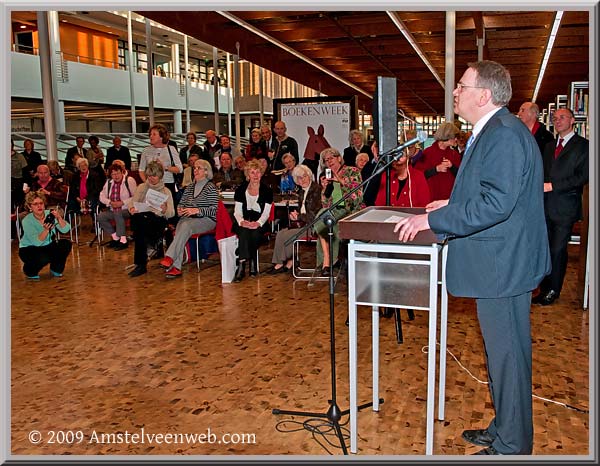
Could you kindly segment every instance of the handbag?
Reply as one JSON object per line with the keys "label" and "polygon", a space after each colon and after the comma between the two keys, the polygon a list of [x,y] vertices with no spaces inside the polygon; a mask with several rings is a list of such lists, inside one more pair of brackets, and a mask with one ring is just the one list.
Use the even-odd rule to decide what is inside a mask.
{"label": "handbag", "polygon": [[224,238],[218,240],[218,247],[220,255],[222,276],[222,283],[231,283],[235,275],[237,257],[236,252],[238,245],[238,237],[235,235]]}

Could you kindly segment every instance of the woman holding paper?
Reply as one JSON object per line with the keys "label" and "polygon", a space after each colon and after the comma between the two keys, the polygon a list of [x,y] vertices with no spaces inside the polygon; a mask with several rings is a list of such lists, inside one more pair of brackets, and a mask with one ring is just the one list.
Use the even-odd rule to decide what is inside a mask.
{"label": "woman holding paper", "polygon": [[163,236],[167,223],[167,219],[174,216],[175,212],[171,191],[165,185],[163,181],[164,170],[162,164],[156,161],[150,161],[145,168],[145,177],[146,181],[138,186],[131,200],[129,211],[131,215],[131,224],[135,244],[134,257],[135,268],[129,273],[129,277],[136,277],[146,273],[147,255],[147,244],[156,244]]}

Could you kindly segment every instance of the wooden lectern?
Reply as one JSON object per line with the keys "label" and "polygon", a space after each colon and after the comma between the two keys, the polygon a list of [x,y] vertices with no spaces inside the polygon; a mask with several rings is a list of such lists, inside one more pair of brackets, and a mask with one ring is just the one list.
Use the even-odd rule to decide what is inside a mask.
{"label": "wooden lectern", "polygon": [[350,451],[357,454],[357,305],[372,306],[373,410],[379,411],[379,306],[429,311],[427,406],[426,439],[426,455],[433,455],[433,432],[435,383],[438,298],[441,302],[440,343],[440,368],[438,414],[440,421],[444,418],[447,314],[447,294],[445,282],[445,270],[447,249],[431,230],[421,231],[410,243],[401,243],[393,230],[396,222],[402,217],[424,213],[423,208],[369,207],[339,221],[339,234],[341,238],[350,240],[348,251],[348,274],[350,385]]}

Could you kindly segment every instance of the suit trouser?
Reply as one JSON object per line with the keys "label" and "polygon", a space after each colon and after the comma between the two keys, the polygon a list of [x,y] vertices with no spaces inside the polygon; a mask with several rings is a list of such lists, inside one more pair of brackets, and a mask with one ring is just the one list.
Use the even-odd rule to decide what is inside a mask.
{"label": "suit trouser", "polygon": [[63,273],[66,263],[67,258],[71,250],[72,245],[71,242],[65,239],[51,242],[49,245],[41,246],[32,246],[24,247],[19,249],[19,256],[24,263],[23,268],[23,272],[29,277],[38,275],[42,268],[49,264],[52,271],[59,273]]}
{"label": "suit trouser", "polygon": [[[194,218],[187,218],[183,217],[177,223],[175,235],[165,254],[173,259],[173,266],[181,270],[185,247],[190,237],[194,234],[199,234],[207,232],[215,228],[216,222],[212,219],[208,217]],[[197,254],[201,253],[197,250]]]}
{"label": "suit trouser", "polygon": [[564,222],[556,222],[546,217],[547,230],[548,234],[552,271],[545,277],[540,286],[542,292],[546,292],[551,289],[560,294],[563,284],[566,272],[568,259],[568,243],[570,239],[574,222],[570,221]]}
{"label": "suit trouser", "polygon": [[485,347],[489,386],[495,410],[495,416],[487,429],[495,439],[492,445],[500,454],[531,454],[533,445],[532,392],[532,349],[530,325],[531,291],[514,297],[477,299],[477,312]]}

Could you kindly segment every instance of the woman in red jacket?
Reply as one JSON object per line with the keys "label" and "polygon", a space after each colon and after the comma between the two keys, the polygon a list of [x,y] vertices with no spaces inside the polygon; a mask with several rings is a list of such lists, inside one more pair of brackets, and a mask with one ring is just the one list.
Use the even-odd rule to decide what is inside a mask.
{"label": "woman in red jacket", "polygon": [[431,200],[440,200],[449,199],[460,163],[460,155],[452,148],[456,143],[456,137],[458,130],[454,124],[449,121],[440,125],[434,136],[435,140],[431,146],[424,150],[423,155],[414,166],[423,172],[428,183],[431,195]]}
{"label": "woman in red jacket", "polygon": [[[405,151],[402,156],[392,164],[390,194],[390,205],[397,207],[424,207],[431,201],[430,196],[430,191],[427,182],[423,173],[409,165],[409,159]],[[375,202],[376,206],[386,206],[386,173],[384,172],[381,178],[380,187]]]}

